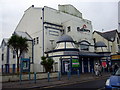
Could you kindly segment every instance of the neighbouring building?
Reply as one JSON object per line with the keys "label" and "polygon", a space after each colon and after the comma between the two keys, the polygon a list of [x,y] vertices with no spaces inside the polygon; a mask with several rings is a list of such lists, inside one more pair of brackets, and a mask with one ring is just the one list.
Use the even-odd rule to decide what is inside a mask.
{"label": "neighbouring building", "polygon": [[113,60],[113,56],[115,59],[116,55],[115,57],[116,54],[118,56],[120,53],[120,38],[119,34],[117,30],[110,30],[112,31],[102,32],[94,31],[93,34],[93,38],[95,42],[96,43],[100,43],[98,42],[104,43],[104,45],[102,44],[101,46],[95,47],[95,52],[100,54],[104,56],[104,57],[101,58],[101,63],[103,63],[103,65],[112,65],[116,62],[119,62],[120,65],[120,61],[118,59],[114,60],[116,59]]}
{"label": "neighbouring building", "polygon": [[[4,38],[2,41],[0,50],[2,51],[0,51],[1,57],[1,71],[4,73],[15,73],[16,72],[17,64],[17,60],[16,53],[13,49],[9,47],[8,42],[9,39],[8,38]],[[16,32],[13,34],[16,34],[20,36],[25,37],[29,40],[28,41],[29,48],[27,53],[23,53],[21,57],[30,58],[32,63],[33,60],[32,58],[33,56],[33,51],[32,47],[33,49],[32,40],[31,42],[32,38],[25,32]]]}

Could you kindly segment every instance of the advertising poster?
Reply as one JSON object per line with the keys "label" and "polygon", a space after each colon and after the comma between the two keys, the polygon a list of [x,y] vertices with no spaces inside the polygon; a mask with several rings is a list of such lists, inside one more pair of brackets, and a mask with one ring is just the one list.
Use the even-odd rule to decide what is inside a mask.
{"label": "advertising poster", "polygon": [[72,67],[78,68],[79,66],[80,68],[80,64],[78,60],[79,59],[72,59]]}

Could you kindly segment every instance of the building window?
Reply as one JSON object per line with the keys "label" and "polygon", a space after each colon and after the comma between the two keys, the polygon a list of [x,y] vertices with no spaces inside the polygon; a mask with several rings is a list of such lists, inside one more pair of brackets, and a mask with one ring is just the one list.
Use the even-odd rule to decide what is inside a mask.
{"label": "building window", "polygon": [[89,51],[89,46],[87,45],[80,45],[81,50],[88,51]]}
{"label": "building window", "polygon": [[59,36],[59,32],[57,31],[49,30],[49,35],[58,36]]}
{"label": "building window", "polygon": [[120,54],[120,45],[118,45],[118,51]]}
{"label": "building window", "polygon": [[16,58],[16,53],[13,49],[13,58]]}
{"label": "building window", "polygon": [[39,43],[39,37],[36,37],[37,43],[38,45]]}
{"label": "building window", "polygon": [[117,44],[119,44],[119,38],[117,38]]}
{"label": "building window", "polygon": [[39,37],[35,37],[37,38],[34,38],[34,45],[39,44]]}
{"label": "building window", "polygon": [[71,27],[69,27],[71,26],[67,27],[68,32],[72,31],[71,30]]}
{"label": "building window", "polygon": [[4,59],[4,54],[2,54],[2,62]]}
{"label": "building window", "polygon": [[89,51],[89,43],[88,43],[84,41],[85,42],[81,42],[80,45],[80,50],[85,51]]}
{"label": "building window", "polygon": [[111,47],[111,53],[112,51],[112,45]]}
{"label": "building window", "polygon": [[77,27],[77,31],[80,31],[80,27]]}

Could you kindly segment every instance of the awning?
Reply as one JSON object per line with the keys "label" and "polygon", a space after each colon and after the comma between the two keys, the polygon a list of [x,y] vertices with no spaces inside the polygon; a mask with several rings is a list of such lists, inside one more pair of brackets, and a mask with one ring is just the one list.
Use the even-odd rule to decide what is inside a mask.
{"label": "awning", "polygon": [[79,56],[85,56],[88,57],[86,56],[93,57],[102,57],[102,55],[92,52],[84,52],[80,51],[79,54]]}

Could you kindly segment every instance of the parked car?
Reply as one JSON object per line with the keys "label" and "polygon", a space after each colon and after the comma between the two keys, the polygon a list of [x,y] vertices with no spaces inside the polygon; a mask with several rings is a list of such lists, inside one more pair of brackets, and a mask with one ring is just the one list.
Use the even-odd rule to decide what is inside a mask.
{"label": "parked car", "polygon": [[107,79],[105,87],[106,90],[120,90],[120,67],[118,70]]}

